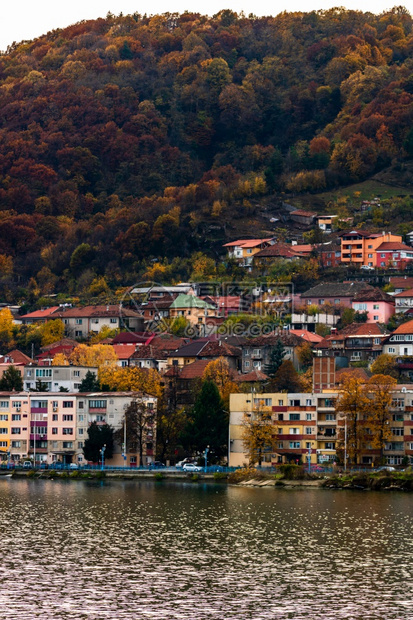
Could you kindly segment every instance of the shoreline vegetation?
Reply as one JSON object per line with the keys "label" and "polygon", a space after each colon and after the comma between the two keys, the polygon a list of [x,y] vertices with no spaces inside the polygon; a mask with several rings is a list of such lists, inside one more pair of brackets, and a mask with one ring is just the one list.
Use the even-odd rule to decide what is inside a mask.
{"label": "shoreline vegetation", "polygon": [[294,465],[283,465],[277,473],[269,473],[253,468],[243,468],[228,474],[223,472],[191,474],[180,472],[124,472],[86,471],[58,472],[53,470],[43,471],[16,471],[5,475],[9,478],[21,478],[57,480],[131,480],[144,479],[159,482],[166,480],[171,481],[212,482],[251,487],[296,488],[314,488],[343,490],[406,491],[413,492],[413,469],[409,468],[403,471],[355,472],[325,474],[321,473],[310,473],[302,467]]}

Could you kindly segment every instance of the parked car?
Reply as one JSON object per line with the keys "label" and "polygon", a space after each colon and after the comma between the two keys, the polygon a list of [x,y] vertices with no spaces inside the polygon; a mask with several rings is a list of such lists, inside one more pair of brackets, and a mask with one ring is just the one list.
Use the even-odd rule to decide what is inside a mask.
{"label": "parked car", "polygon": [[183,465],[182,469],[186,472],[199,472],[203,471],[203,468],[193,463],[187,463]]}
{"label": "parked car", "polygon": [[372,271],[374,271],[374,267],[367,265],[362,265],[361,268],[361,270]]}
{"label": "parked car", "polygon": [[62,469],[66,468],[65,467],[65,464],[64,466],[63,462],[58,461],[53,463],[52,462],[51,468],[55,470]]}
{"label": "parked car", "polygon": [[382,466],[378,468],[377,467],[377,471],[396,471],[396,469],[395,467],[386,465],[387,466]]}
{"label": "parked car", "polygon": [[26,469],[32,469],[33,467],[33,463],[30,461],[24,461],[23,464],[23,468]]}
{"label": "parked car", "polygon": [[149,464],[149,469],[161,469],[166,467],[166,465],[159,461],[155,461]]}
{"label": "parked car", "polygon": [[184,465],[193,462],[188,458],[186,458],[176,463],[175,467],[178,469],[184,468],[183,467]]}
{"label": "parked car", "polygon": [[76,463],[70,463],[69,468],[69,469],[74,470],[75,470],[79,469],[79,465]]}

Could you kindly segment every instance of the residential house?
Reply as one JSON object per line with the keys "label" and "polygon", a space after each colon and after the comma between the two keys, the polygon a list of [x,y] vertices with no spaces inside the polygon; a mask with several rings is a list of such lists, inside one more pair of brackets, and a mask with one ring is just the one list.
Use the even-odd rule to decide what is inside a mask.
{"label": "residential house", "polygon": [[[193,295],[188,295],[180,294],[172,303],[169,310],[170,318],[173,319],[180,317],[184,317],[189,322],[191,326],[196,328],[197,332],[202,333],[202,330],[205,329],[206,318],[209,317],[215,316],[216,310],[214,306],[199,298]],[[193,333],[192,335],[197,335],[197,333]]]}
{"label": "residential house", "polygon": [[303,210],[295,210],[290,212],[290,216],[291,220],[298,224],[308,227],[313,225],[316,219],[317,215],[314,213]]}
{"label": "residential house", "polygon": [[129,345],[134,344],[137,349],[139,346],[148,345],[152,341],[155,336],[155,333],[145,332],[133,332],[127,331],[118,333],[112,340],[112,345]]}
{"label": "residential house", "polygon": [[59,354],[63,354],[68,359],[74,349],[79,343],[73,339],[65,338],[48,345],[41,347],[41,353],[36,356],[36,360],[39,365],[51,365],[55,356]]}
{"label": "residential house", "polygon": [[402,324],[387,337],[383,343],[383,353],[393,355],[397,357],[406,356],[413,356],[413,319],[407,322]]}
{"label": "residential house", "polygon": [[90,334],[95,334],[99,332],[104,325],[113,329],[119,329],[126,328],[132,331],[140,331],[143,327],[143,317],[136,311],[114,304],[110,305],[91,306],[87,306],[83,308],[69,308],[55,316],[64,322],[66,334],[74,337],[83,339],[88,338]]}
{"label": "residential house", "polygon": [[389,278],[389,283],[394,289],[394,294],[406,291],[413,288],[413,277],[403,276],[395,276]]}
{"label": "residential house", "polygon": [[34,360],[22,352],[17,349],[15,349],[0,357],[0,364],[16,364],[21,365],[34,364]]}
{"label": "residential house", "polygon": [[375,323],[353,323],[339,332],[326,337],[322,342],[314,345],[314,350],[321,356],[341,357],[346,358],[350,362],[363,362],[370,363],[379,355],[383,352],[383,346],[389,333],[383,325]]}
{"label": "residential house", "polygon": [[383,268],[393,268],[404,269],[408,263],[410,263],[413,259],[413,248],[399,241],[385,242],[378,246],[376,250],[373,262],[373,266]]}
{"label": "residential house", "polygon": [[167,387],[169,396],[173,399],[174,403],[177,407],[194,404],[196,395],[196,390],[200,384],[206,368],[210,361],[209,359],[199,359],[183,366],[170,366],[164,375],[164,380]]}
{"label": "residential house", "polygon": [[318,227],[324,232],[327,233],[331,233],[333,230],[334,226],[334,222],[338,217],[338,215],[318,215],[315,219]]}
{"label": "residential house", "polygon": [[56,318],[54,315],[61,310],[61,306],[54,306],[45,308],[23,315],[19,317],[19,322],[25,325],[32,324],[40,324]]}
{"label": "residential house", "polygon": [[327,282],[318,284],[300,295],[300,299],[302,303],[308,306],[310,305],[321,306],[329,305],[333,307],[351,307],[354,296],[362,291],[373,289],[370,285],[364,282]]}
{"label": "residential house", "polygon": [[132,365],[131,360],[136,351],[136,345],[132,344],[127,345],[121,344],[119,345],[112,345],[114,351],[118,358],[117,365],[121,367],[128,367]]}
{"label": "residential house", "polygon": [[407,290],[393,295],[393,298],[395,302],[395,310],[396,314],[411,314],[413,310],[413,288]]}
{"label": "residential house", "polygon": [[285,349],[284,359],[292,361],[293,365],[298,367],[299,363],[294,349],[304,341],[299,337],[286,331],[282,331],[278,334],[274,334],[266,335],[248,340],[245,344],[241,345],[242,354],[241,361],[241,371],[246,374],[254,370],[265,372],[265,367],[269,364],[271,353],[278,342],[281,340]]}
{"label": "residential house", "polygon": [[380,266],[381,258],[377,255],[379,247],[386,243],[402,243],[402,236],[389,233],[371,233],[367,231],[357,230],[353,230],[338,234],[341,239],[341,259],[342,263],[347,264],[351,263],[355,264],[373,267]]}
{"label": "residential house", "polygon": [[390,318],[395,312],[395,299],[378,288],[371,289],[373,290],[368,289],[360,292],[355,295],[352,302],[352,308],[356,311],[362,313],[367,312],[367,322],[370,323],[378,322],[387,324]]}
{"label": "residential house", "polygon": [[239,361],[241,356],[241,350],[237,347],[232,346],[221,340],[213,340],[199,339],[183,346],[175,351],[169,353],[168,358],[168,366],[174,366],[181,367],[194,362],[199,359],[211,361],[220,358],[224,358],[227,362],[230,369],[237,370],[239,365]]}
{"label": "residential house", "polygon": [[253,256],[265,248],[269,246],[274,242],[274,238],[265,238],[263,239],[241,239],[223,245],[223,247],[227,248],[228,258],[237,261],[240,266],[251,269],[253,262]]}
{"label": "residential house", "polygon": [[148,369],[155,369],[162,373],[168,368],[168,355],[181,347],[188,342],[186,339],[172,336],[165,334],[163,335],[154,337],[149,344],[138,347],[130,359],[130,366],[135,366]]}
{"label": "residential house", "polygon": [[261,250],[254,255],[253,260],[254,265],[262,265],[271,264],[276,259],[281,259],[290,261],[292,260],[296,260],[300,257],[298,252],[296,252],[295,248],[296,246],[289,245],[284,243],[275,243],[272,245],[270,245]]}

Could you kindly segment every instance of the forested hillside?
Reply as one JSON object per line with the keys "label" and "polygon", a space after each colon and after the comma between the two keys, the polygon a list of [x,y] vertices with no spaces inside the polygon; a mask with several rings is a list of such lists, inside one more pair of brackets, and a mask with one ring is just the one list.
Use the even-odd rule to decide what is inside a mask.
{"label": "forested hillside", "polygon": [[[0,263],[2,295],[6,298],[24,298],[28,290],[37,294],[60,290],[101,292],[143,277],[188,277],[208,268],[208,262],[194,252],[209,252],[203,243],[205,222],[220,226],[253,213],[256,202],[278,192],[313,192],[365,179],[398,159],[402,161],[413,157],[413,44],[412,17],[400,7],[381,15],[336,9],[322,12],[281,14],[277,17],[247,18],[226,10],[211,18],[197,14],[107,17],[52,32],[32,42],[17,43],[0,58]],[[166,263],[154,265],[153,258],[167,258]]]}

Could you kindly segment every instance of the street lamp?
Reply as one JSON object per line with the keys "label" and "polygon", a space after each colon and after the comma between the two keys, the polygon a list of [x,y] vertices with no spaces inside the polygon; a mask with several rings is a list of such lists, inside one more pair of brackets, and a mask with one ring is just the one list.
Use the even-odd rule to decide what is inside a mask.
{"label": "street lamp", "polygon": [[209,450],[209,445],[208,445],[205,450],[205,473],[207,470],[207,457]]}
{"label": "street lamp", "polygon": [[311,458],[312,450],[311,445],[308,450],[308,472],[310,475],[311,471]]}
{"label": "street lamp", "polygon": [[104,468],[104,456],[106,448],[106,444],[104,444],[100,451],[101,457],[101,469],[103,472]]}

